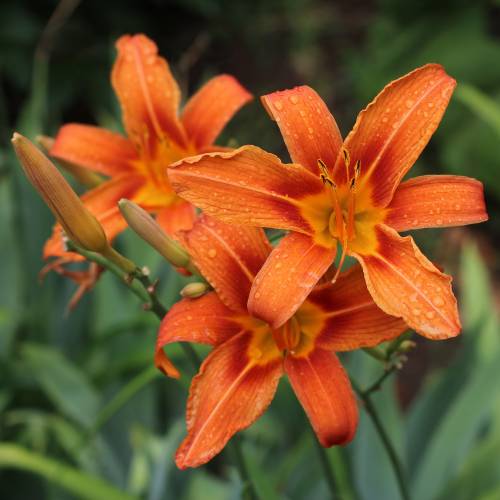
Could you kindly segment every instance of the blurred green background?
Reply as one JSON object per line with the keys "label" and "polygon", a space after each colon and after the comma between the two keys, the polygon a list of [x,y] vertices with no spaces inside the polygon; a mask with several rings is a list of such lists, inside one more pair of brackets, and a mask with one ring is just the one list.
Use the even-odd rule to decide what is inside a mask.
{"label": "blurred green background", "polygon": [[[371,1],[271,0],[83,1],[4,1],[0,5],[0,498],[7,500],[34,499],[237,499],[243,490],[230,452],[225,451],[204,468],[179,472],[171,457],[184,432],[184,409],[191,368],[178,347],[170,349],[185,375],[180,384],[157,374],[152,362],[157,320],[143,311],[135,298],[107,272],[71,315],[64,312],[75,285],[52,274],[40,285],[37,276],[42,266],[41,249],[53,222],[50,214],[24,178],[8,144],[14,128],[33,139],[37,133],[54,134],[63,122],[76,121],[120,129],[120,115],[109,81],[116,37],[125,33],[144,32],[154,39],[169,62],[186,96],[212,75],[224,72],[233,74],[256,95],[305,83],[315,88],[329,105],[343,133],[348,133],[358,113],[387,82],[426,62],[439,62],[460,82],[441,126],[411,173],[469,174],[484,182],[490,221],[475,227],[420,231],[415,237],[427,255],[455,276],[454,285],[461,307],[464,334],[456,340],[435,343],[418,338],[406,364],[373,398],[402,462],[413,499],[500,499],[500,342],[498,324],[500,103],[500,1]],[[242,435],[242,447],[262,499],[325,499],[329,495],[314,442],[303,412],[284,380],[269,411]],[[398,490],[388,459],[364,410],[356,439],[348,447],[328,450],[339,499],[398,500]],[[235,117],[219,142],[255,143],[286,158],[286,151],[277,129],[256,99]],[[175,300],[184,281],[133,235],[126,233],[117,240],[120,250],[160,277],[160,297],[169,305]],[[383,367],[361,351],[344,356],[350,375],[365,387],[382,373]]]}

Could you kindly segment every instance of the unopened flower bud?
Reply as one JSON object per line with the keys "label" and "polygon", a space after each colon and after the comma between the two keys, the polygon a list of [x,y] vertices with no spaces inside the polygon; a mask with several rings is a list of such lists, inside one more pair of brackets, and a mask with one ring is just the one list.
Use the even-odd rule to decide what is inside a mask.
{"label": "unopened flower bud", "polygon": [[96,218],[86,207],[53,163],[30,141],[19,133],[14,133],[12,140],[13,147],[27,177],[43,199],[63,228],[68,238],[83,249],[99,253],[111,260],[123,270],[128,273],[134,272],[136,267],[133,263],[121,255],[112,248],[107,240],[104,230]]}
{"label": "unopened flower bud", "polygon": [[404,340],[400,345],[398,349],[399,354],[400,353],[407,353],[414,349],[417,345],[415,341],[409,340]]}
{"label": "unopened flower bud", "polygon": [[[72,175],[72,177],[83,185],[90,188],[94,187],[102,183],[104,179],[98,174],[86,168],[71,162],[60,160],[62,159],[57,159],[57,164],[61,166],[65,170]],[[36,140],[44,153],[49,156],[55,141],[52,137],[41,135],[37,135]]]}
{"label": "unopened flower bud", "polygon": [[175,267],[186,268],[192,272],[193,268],[189,254],[184,250],[180,244],[166,234],[162,228],[152,216],[136,204],[126,199],[119,200],[119,207],[122,214],[131,229]]}
{"label": "unopened flower bud", "polygon": [[102,227],[95,217],[90,213],[65,179],[52,162],[26,138],[15,132],[12,139],[14,149],[26,175],[64,229],[68,237],[78,245],[88,250],[101,253],[106,250],[109,245]]}
{"label": "unopened flower bud", "polygon": [[180,296],[187,298],[196,298],[200,297],[210,290],[211,286],[206,283],[200,282],[194,282],[187,284],[180,292]]}

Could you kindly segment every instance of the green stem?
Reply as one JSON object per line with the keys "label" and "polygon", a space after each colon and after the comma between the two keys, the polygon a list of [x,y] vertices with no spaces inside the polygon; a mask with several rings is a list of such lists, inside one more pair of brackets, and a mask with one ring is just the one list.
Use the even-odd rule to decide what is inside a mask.
{"label": "green stem", "polygon": [[365,396],[369,395],[374,392],[379,390],[381,388],[382,384],[393,372],[397,370],[397,365],[395,364],[391,364],[377,380],[368,387],[368,388],[363,391],[365,395]]}
{"label": "green stem", "polygon": [[67,241],[66,245],[69,250],[77,253],[84,257],[88,261],[93,262],[106,269],[116,276],[144,303],[149,305],[151,301],[150,295],[141,283],[134,280],[130,280],[128,275],[119,267],[100,254],[86,250],[71,241]]}
{"label": "green stem", "polygon": [[402,465],[396,452],[384,427],[368,392],[360,389],[356,382],[351,379],[351,384],[363,402],[366,410],[371,419],[378,434],[386,451],[394,471],[402,499],[405,500],[409,500],[410,496],[407,488]]}
{"label": "green stem", "polygon": [[259,498],[254,485],[252,481],[245,461],[243,452],[240,441],[239,436],[233,436],[233,437],[229,444],[235,458],[235,460],[243,485],[242,493],[241,497],[245,500],[258,500]]}
{"label": "green stem", "polygon": [[326,449],[322,447],[320,443],[319,443],[315,434],[310,426],[313,436],[313,440],[316,447],[323,471],[330,493],[332,500],[339,498],[337,494],[337,487],[335,479],[333,473],[330,461],[327,454]]}

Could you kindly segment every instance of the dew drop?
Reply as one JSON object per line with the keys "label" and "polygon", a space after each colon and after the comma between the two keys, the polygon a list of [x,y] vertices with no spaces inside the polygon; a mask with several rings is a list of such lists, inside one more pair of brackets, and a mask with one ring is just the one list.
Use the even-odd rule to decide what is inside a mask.
{"label": "dew drop", "polygon": [[281,111],[283,108],[283,103],[282,105],[281,101],[277,101],[274,103],[274,107],[279,111]]}
{"label": "dew drop", "polygon": [[293,104],[297,104],[299,101],[298,97],[294,95],[293,94],[290,98],[290,100]]}
{"label": "dew drop", "polygon": [[416,308],[412,310],[413,315],[415,316],[419,316],[421,314],[421,310]]}
{"label": "dew drop", "polygon": [[426,312],[426,317],[429,319],[433,319],[435,317],[435,313],[433,311],[430,311]]}
{"label": "dew drop", "polygon": [[413,100],[409,99],[407,100],[406,100],[405,104],[407,108],[411,108],[413,106],[414,102]]}
{"label": "dew drop", "polygon": [[212,248],[208,250],[208,256],[211,258],[215,258],[217,254],[217,252],[215,248]]}
{"label": "dew drop", "polygon": [[440,307],[444,305],[444,300],[439,296],[435,296],[432,301],[435,306]]}

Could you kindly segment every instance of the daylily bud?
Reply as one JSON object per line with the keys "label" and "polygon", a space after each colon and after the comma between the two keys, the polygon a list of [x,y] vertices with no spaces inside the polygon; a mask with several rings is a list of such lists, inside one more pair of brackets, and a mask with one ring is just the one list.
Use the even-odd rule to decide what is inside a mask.
{"label": "daylily bud", "polygon": [[153,217],[143,209],[131,201],[126,199],[121,199],[118,204],[121,212],[131,229],[136,233],[159,253],[169,262],[176,267],[186,268],[191,271],[193,270],[189,254],[174,240],[167,235]]}
{"label": "daylily bud", "polygon": [[[57,164],[61,166],[65,170],[72,175],[72,177],[85,186],[92,188],[102,183],[104,179],[98,174],[76,164],[58,159]],[[43,152],[48,155],[54,144],[55,140],[51,137],[43,135],[38,135],[35,140],[40,146]]]}
{"label": "daylily bud", "polygon": [[398,352],[403,353],[407,353],[414,349],[417,345],[415,341],[409,340],[404,340],[400,345],[398,349]]}
{"label": "daylily bud", "polygon": [[27,177],[43,199],[63,228],[68,238],[82,248],[102,254],[128,273],[134,272],[136,267],[133,263],[118,253],[110,246],[102,227],[93,214],[88,210],[56,167],[32,142],[18,133],[14,133],[12,140],[13,147]]}
{"label": "daylily bud", "polygon": [[180,296],[187,298],[196,298],[200,297],[210,290],[211,286],[206,283],[200,282],[193,282],[186,285],[180,292]]}
{"label": "daylily bud", "polygon": [[15,132],[12,139],[14,149],[26,175],[64,229],[68,237],[80,246],[91,251],[102,253],[109,245],[102,227],[95,217],[90,213],[65,179],[52,162],[26,138]]}

